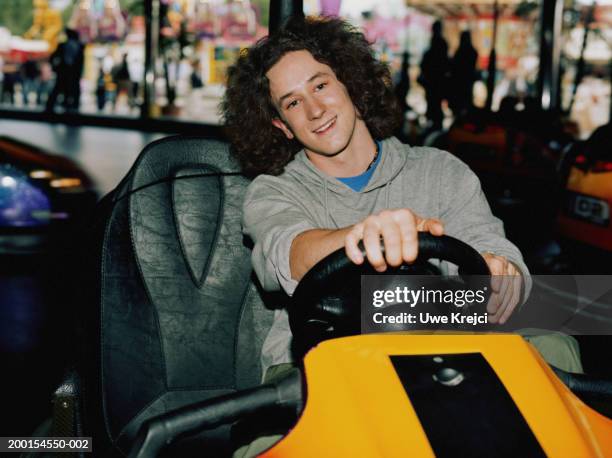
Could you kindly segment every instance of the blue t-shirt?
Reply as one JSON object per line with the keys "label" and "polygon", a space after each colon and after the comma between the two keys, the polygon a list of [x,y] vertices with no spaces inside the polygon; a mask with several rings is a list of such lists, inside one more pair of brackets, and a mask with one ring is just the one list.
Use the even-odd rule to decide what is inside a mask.
{"label": "blue t-shirt", "polygon": [[358,192],[365,188],[369,182],[370,179],[377,167],[380,161],[382,154],[382,149],[380,141],[376,141],[376,145],[378,153],[377,157],[375,161],[370,168],[363,173],[359,175],[351,177],[337,177],[338,180],[350,187],[354,191]]}

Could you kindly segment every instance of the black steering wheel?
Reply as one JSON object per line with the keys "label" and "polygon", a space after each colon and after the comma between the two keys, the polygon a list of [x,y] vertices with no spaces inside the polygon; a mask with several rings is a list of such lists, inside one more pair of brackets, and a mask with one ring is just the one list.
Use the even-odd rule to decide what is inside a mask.
{"label": "black steering wheel", "polygon": [[[320,342],[332,338],[358,334],[360,330],[361,275],[379,275],[366,260],[361,266],[351,263],[342,247],[318,262],[303,278],[295,290],[292,302],[288,308],[290,325],[293,335],[293,353],[300,360],[308,350]],[[470,287],[476,287],[473,282],[489,282],[490,271],[484,259],[475,249],[458,239],[448,236],[436,236],[423,232],[418,233],[418,257],[413,264],[405,264],[397,268],[389,268],[382,275],[402,274],[423,275],[431,275],[439,272],[428,260],[433,258],[451,262],[458,266],[459,274]],[[360,246],[365,260],[365,248]]]}

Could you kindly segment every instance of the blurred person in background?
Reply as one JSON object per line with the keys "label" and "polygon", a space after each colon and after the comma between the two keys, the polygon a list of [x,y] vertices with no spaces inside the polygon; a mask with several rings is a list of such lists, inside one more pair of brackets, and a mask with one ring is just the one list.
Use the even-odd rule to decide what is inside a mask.
{"label": "blurred person in background", "polygon": [[54,80],[54,76],[51,64],[47,61],[42,61],[39,65],[40,76],[39,77],[39,82],[37,90],[37,96],[36,105],[43,105],[45,104],[52,89],[53,84]]}
{"label": "blurred person in background", "polygon": [[401,68],[396,77],[396,82],[394,87],[394,91],[403,114],[405,114],[410,108],[407,102],[407,96],[410,90],[409,63],[409,54],[407,50],[402,53],[402,59]]}
{"label": "blurred person in background", "polygon": [[102,68],[100,68],[96,84],[96,99],[97,107],[98,111],[103,111],[106,104],[106,76]]}
{"label": "blurred person in background", "polygon": [[444,88],[446,83],[449,69],[448,46],[442,34],[442,22],[438,20],[432,24],[432,35],[430,45],[424,54],[420,66],[421,72],[418,79],[419,84],[421,84],[425,90],[427,107],[426,116],[429,122],[428,130],[434,131],[442,129],[443,114],[442,107],[442,101],[444,98],[445,92]]}
{"label": "blurred person in background", "polygon": [[121,62],[114,67],[112,71],[112,77],[117,89],[116,88],[117,94],[113,101],[113,111],[116,111],[116,105],[119,99],[126,98],[128,99],[128,104],[131,99],[132,92],[131,87],[131,81],[127,58],[128,58],[127,52],[122,55]]}
{"label": "blurred person in background", "polygon": [[455,54],[450,61],[450,81],[448,98],[449,106],[452,111],[455,118],[459,117],[463,113],[469,110],[473,105],[473,88],[474,82],[478,79],[476,67],[478,54],[471,41],[471,33],[468,29],[461,33],[459,46]]}
{"label": "blurred person in background", "polygon": [[204,84],[200,75],[200,64],[199,60],[195,60],[191,63],[192,69],[190,76],[190,81],[192,89],[199,89],[204,87]]}
{"label": "blurred person in background", "polygon": [[[24,62],[21,67],[21,83],[23,104],[26,108],[29,104],[29,94],[34,91],[38,95],[38,89],[40,82],[40,72],[38,64],[36,61],[30,59]],[[38,102],[38,96],[37,98],[37,104]]]}
{"label": "blurred person in background", "polygon": [[56,80],[55,85],[47,101],[46,110],[52,112],[59,96],[63,97],[62,104],[67,111],[78,110],[80,103],[80,79],[83,71],[84,59],[84,45],[80,42],[78,33],[72,29],[66,28],[66,41],[60,44],[56,50],[51,56],[50,61],[53,69],[56,75]]}
{"label": "blurred person in background", "polygon": [[410,129],[407,120],[407,113],[412,110],[407,101],[408,94],[410,90],[409,59],[411,58],[407,50],[402,53],[402,59],[401,68],[395,76],[394,91],[400,109],[402,114],[402,118],[401,125],[395,133],[395,135],[403,141],[407,141],[408,139]]}
{"label": "blurred person in background", "polygon": [[19,69],[17,65],[13,63],[4,61],[2,68],[3,77],[2,84],[2,89],[0,97],[0,103],[6,103],[13,105],[14,103],[15,87],[19,80]]}
{"label": "blurred person in background", "polygon": [[141,82],[144,78],[144,61],[136,56],[130,55],[127,62],[128,70],[131,82],[130,85],[130,89],[128,93],[128,103],[131,110],[142,105],[142,98],[140,92],[141,86]]}

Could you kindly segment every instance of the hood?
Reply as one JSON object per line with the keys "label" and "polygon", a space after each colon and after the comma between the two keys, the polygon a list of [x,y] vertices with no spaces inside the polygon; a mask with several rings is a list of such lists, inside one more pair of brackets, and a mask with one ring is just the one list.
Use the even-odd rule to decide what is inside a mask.
{"label": "hood", "polygon": [[[385,186],[395,178],[402,170],[409,157],[410,147],[403,144],[394,137],[382,140],[382,154],[381,159],[368,184],[360,193],[367,193]],[[312,183],[313,186],[323,186],[332,193],[343,195],[356,193],[350,187],[335,178],[321,171],[313,165],[303,149],[296,154],[293,161],[286,166],[286,172],[297,177],[301,183]]]}

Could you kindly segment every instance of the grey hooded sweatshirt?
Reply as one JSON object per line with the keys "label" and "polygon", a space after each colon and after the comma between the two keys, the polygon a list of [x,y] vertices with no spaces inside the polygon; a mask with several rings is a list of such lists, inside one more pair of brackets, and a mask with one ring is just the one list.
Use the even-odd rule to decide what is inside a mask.
{"label": "grey hooded sweatshirt", "polygon": [[[270,291],[282,289],[291,296],[298,283],[291,277],[289,258],[292,241],[298,234],[311,229],[337,229],[352,225],[383,209],[409,208],[423,218],[438,218],[443,222],[445,233],[466,242],[480,252],[489,251],[506,257],[520,269],[525,279],[525,298],[529,293],[531,282],[520,252],[505,236],[502,222],[492,215],[478,179],[468,166],[451,154],[434,148],[406,146],[393,137],[383,141],[380,161],[367,186],[361,192],[356,192],[343,183],[317,169],[310,161],[302,149],[279,176],[260,175],[248,187],[243,208],[243,230],[254,242],[251,262],[264,289]],[[262,347],[262,365],[265,370],[270,366],[291,361],[290,348],[291,335],[286,310],[278,310],[272,327]],[[456,275],[457,267],[448,263],[441,263],[443,272]]]}

